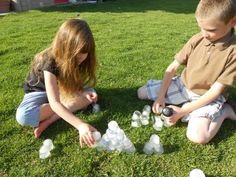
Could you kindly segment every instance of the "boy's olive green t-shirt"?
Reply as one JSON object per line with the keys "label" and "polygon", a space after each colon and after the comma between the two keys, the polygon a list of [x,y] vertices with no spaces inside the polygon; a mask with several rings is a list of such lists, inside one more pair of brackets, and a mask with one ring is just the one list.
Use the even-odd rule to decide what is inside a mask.
{"label": "boy's olive green t-shirt", "polygon": [[231,86],[236,84],[236,37],[234,33],[230,33],[221,39],[213,43],[204,38],[199,32],[191,38],[185,45],[180,52],[175,55],[175,59],[181,64],[186,66],[181,74],[181,78],[187,89],[192,91],[197,94],[202,95],[209,90],[212,85],[216,82],[222,83],[227,86]]}

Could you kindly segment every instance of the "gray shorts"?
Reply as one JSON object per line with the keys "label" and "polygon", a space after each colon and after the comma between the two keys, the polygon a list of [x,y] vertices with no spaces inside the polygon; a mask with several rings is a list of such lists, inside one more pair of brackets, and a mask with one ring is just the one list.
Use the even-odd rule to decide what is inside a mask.
{"label": "gray shorts", "polygon": [[[194,93],[186,88],[181,80],[180,76],[177,76],[173,78],[171,83],[167,91],[165,100],[167,104],[171,104],[175,105],[184,104],[194,101],[200,98],[201,96]],[[212,120],[212,121],[216,121],[222,114],[222,107],[226,100],[224,96],[220,95],[217,99],[206,105],[200,108],[193,111],[188,115],[183,118],[182,121],[188,121],[190,118],[195,117],[206,117]],[[148,98],[154,101],[158,98],[159,92],[161,86],[162,80],[149,80],[146,85]]]}
{"label": "gray shorts", "polygon": [[33,92],[25,94],[23,100],[19,106],[16,112],[16,119],[19,124],[24,125],[28,125],[34,127],[38,127],[40,119],[40,106],[45,103],[48,103],[48,100],[46,92]]}

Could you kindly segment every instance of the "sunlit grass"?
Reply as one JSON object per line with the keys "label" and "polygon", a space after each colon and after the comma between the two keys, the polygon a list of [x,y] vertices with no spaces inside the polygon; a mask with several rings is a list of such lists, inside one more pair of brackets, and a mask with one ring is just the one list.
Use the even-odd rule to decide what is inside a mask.
{"label": "sunlit grass", "polygon": [[[130,127],[132,113],[136,110],[141,110],[145,104],[153,104],[138,100],[136,94],[137,88],[145,84],[148,79],[161,79],[165,69],[172,60],[175,54],[193,34],[199,32],[194,16],[194,11],[197,1],[179,0],[125,0],[118,0],[95,4],[87,4],[75,6],[63,6],[47,8],[9,15],[0,18],[0,141],[0,176],[131,176],[186,177],[193,168],[200,168],[210,177],[233,177],[236,173],[235,167],[236,161],[236,133],[235,122],[225,121],[220,131],[210,144],[202,146],[194,144],[188,141],[185,135],[186,131],[186,124],[179,123],[174,127],[157,132],[150,126],[136,129]],[[99,61],[97,90],[100,97],[102,112],[94,115],[87,112],[78,114],[81,118],[85,119],[103,133],[105,133],[109,120],[116,120],[125,133],[132,141],[137,149],[137,153],[131,155],[114,152],[99,152],[94,149],[83,149],[79,148],[78,133],[74,128],[63,121],[59,121],[45,131],[39,141],[33,138],[33,129],[29,127],[21,127],[15,120],[15,112],[23,96],[22,84],[27,73],[31,60],[35,54],[48,46],[62,22],[70,18],[77,18],[78,12],[81,18],[87,20],[94,34],[97,48],[97,56]],[[159,135],[165,151],[163,155],[146,156],[142,151],[143,145],[154,132]],[[55,146],[51,157],[45,160],[40,160],[38,154],[42,141],[47,138],[51,138]]]}

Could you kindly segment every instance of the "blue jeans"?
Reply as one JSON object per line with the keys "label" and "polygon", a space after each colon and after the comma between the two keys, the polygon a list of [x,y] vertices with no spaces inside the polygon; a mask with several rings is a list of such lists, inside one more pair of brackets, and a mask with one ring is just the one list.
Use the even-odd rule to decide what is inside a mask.
{"label": "blue jeans", "polygon": [[38,127],[40,120],[40,106],[45,103],[48,103],[48,100],[46,92],[33,92],[25,94],[23,100],[19,106],[16,113],[16,119],[18,123],[24,126],[28,125],[34,127]]}

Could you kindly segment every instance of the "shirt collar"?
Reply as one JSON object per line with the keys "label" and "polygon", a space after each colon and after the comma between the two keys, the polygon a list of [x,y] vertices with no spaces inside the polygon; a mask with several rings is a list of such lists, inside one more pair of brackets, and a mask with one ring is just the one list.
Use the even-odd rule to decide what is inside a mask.
{"label": "shirt collar", "polygon": [[216,49],[217,47],[220,51],[226,49],[232,42],[235,39],[234,30],[233,28],[229,33],[222,38],[214,42],[212,42],[204,38],[204,45],[207,46],[216,46]]}

